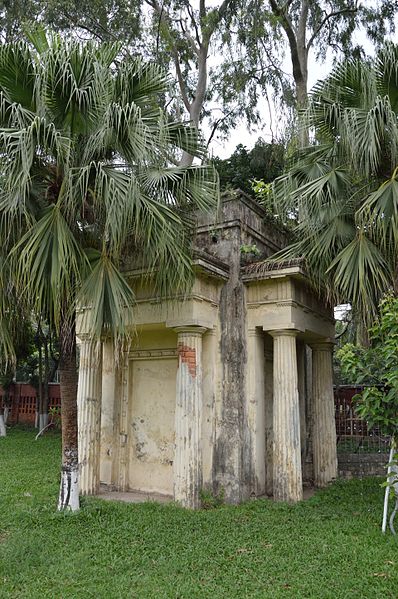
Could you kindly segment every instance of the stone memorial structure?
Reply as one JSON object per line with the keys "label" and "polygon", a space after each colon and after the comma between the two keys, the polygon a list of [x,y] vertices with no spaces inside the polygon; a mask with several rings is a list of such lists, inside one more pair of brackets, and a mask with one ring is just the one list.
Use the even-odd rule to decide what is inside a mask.
{"label": "stone memorial structure", "polygon": [[287,243],[285,232],[268,220],[261,207],[239,191],[224,198],[219,216],[202,215],[198,221],[195,240],[195,282],[188,296],[160,301],[142,280],[142,272],[133,270],[127,274],[136,293],[135,332],[121,359],[115,360],[112,342],[104,340],[100,357],[92,347],[82,326],[78,332],[80,355],[78,398],[79,428],[79,451],[82,495],[98,493],[100,483],[114,490],[164,494],[190,508],[199,507],[202,488],[218,494],[222,489],[227,502],[237,503],[254,496],[271,495],[277,500],[294,502],[302,499],[305,479],[323,487],[337,475],[336,443],[332,378],[332,356],[334,325],[332,312],[310,287],[301,263],[275,264],[268,259]]}

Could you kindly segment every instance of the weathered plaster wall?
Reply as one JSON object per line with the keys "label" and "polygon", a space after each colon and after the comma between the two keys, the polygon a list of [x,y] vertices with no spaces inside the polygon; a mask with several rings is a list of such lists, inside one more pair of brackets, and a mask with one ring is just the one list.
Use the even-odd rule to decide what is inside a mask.
{"label": "weathered plaster wall", "polygon": [[[104,347],[104,369],[102,381],[101,461],[101,480],[121,490],[134,489],[172,494],[175,433],[177,362],[177,331],[189,327],[201,327],[202,383],[200,393],[200,456],[203,484],[217,492],[223,488],[227,502],[236,503],[254,495],[273,492],[273,338],[266,332],[278,329],[294,329],[298,331],[298,379],[302,424],[300,432],[306,471],[311,451],[308,393],[311,387],[304,344],[316,338],[333,336],[333,325],[330,314],[310,292],[299,267],[253,276],[241,267],[245,261],[241,246],[255,244],[260,253],[257,258],[268,257],[285,244],[284,232],[264,223],[264,211],[251,200],[237,197],[223,203],[221,216],[215,224],[212,215],[202,216],[195,242],[199,249],[195,257],[196,280],[188,296],[161,301],[154,293],[149,282],[143,283],[138,272],[131,271],[131,283],[135,290],[137,301],[134,314],[135,334],[123,360],[116,366],[109,349]],[[183,366],[197,375],[198,367],[188,347]],[[189,407],[190,398],[184,385],[185,405]]]}
{"label": "weathered plaster wall", "polygon": [[334,322],[332,312],[320,304],[320,300],[311,298],[307,288],[300,279],[299,268],[286,269],[286,272],[278,271],[266,273],[261,280],[256,280],[243,276],[247,289],[247,304],[250,326],[262,324],[264,330],[293,329],[305,334],[308,341],[318,338],[334,338]]}
{"label": "weathered plaster wall", "polygon": [[172,495],[173,489],[173,479],[172,468],[174,456],[174,421],[176,390],[177,354],[177,337],[174,331],[158,325],[150,325],[146,328],[138,327],[132,342],[125,355],[125,362],[122,375],[123,381],[120,397],[120,418],[119,451],[115,468],[119,470],[119,489],[124,490],[132,489]]}
{"label": "weathered plaster wall", "polygon": [[269,257],[287,244],[287,233],[273,223],[267,222],[267,214],[263,208],[251,198],[241,191],[229,193],[228,197],[224,197],[219,214],[203,214],[199,215],[195,245],[222,259],[220,251],[223,240],[228,233],[229,229],[238,226],[240,230],[240,246],[247,246],[255,245],[257,249],[256,259],[263,259]]}
{"label": "weathered plaster wall", "polygon": [[128,439],[129,450],[128,473],[128,488],[167,494],[172,495],[173,490],[174,431],[177,361],[177,357],[154,357],[142,358],[138,356],[130,360],[130,395]]}

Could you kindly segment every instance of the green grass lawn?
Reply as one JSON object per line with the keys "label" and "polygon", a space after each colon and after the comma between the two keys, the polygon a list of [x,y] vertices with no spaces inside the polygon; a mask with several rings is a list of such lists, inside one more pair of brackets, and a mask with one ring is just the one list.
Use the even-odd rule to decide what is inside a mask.
{"label": "green grass lawn", "polygon": [[10,430],[8,438],[0,440],[0,597],[9,598],[185,598],[369,598],[398,598],[398,541],[390,535],[383,536],[380,531],[383,491],[376,480],[339,482],[305,502],[292,506],[257,500],[238,507],[225,506],[211,511],[189,512],[173,505],[143,504],[139,505],[83,499],[81,512],[74,514],[61,514],[56,512],[60,455],[60,441],[58,435],[51,434],[34,442],[33,432]]}

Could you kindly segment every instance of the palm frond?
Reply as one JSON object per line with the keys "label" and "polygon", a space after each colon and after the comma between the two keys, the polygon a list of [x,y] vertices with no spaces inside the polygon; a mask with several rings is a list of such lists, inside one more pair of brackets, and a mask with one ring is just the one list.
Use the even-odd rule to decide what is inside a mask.
{"label": "palm frond", "polygon": [[358,212],[358,219],[363,223],[368,223],[368,229],[371,235],[372,229],[386,250],[392,242],[398,249],[398,169],[395,169],[392,177],[381,184],[378,189],[367,196]]}
{"label": "palm frond", "polygon": [[[218,197],[218,177],[212,166],[197,166],[186,168],[170,167],[170,158],[184,150],[204,159],[200,136],[193,128],[171,121],[159,107],[159,100],[167,89],[168,79],[159,67],[136,60],[128,61],[120,60],[120,44],[82,44],[39,29],[29,33],[30,45],[16,43],[0,56],[0,238],[7,247],[18,286],[27,302],[59,328],[62,318],[72,332],[73,313],[79,301],[90,307],[90,331],[97,337],[113,328],[120,338],[130,326],[125,307],[132,304],[134,298],[119,268],[130,251],[135,265],[145,265],[153,283],[161,294],[186,290],[192,282],[191,235],[195,211],[215,208]],[[88,255],[94,251],[98,252],[89,266]],[[24,76],[27,82],[25,98],[22,88]],[[21,74],[18,70],[17,57],[21,56]],[[2,59],[5,65],[1,80]]]}
{"label": "palm frond", "polygon": [[12,264],[15,269],[17,285],[25,296],[30,305],[35,306],[38,313],[46,314],[52,324],[58,327],[60,316],[67,308],[70,312],[76,308],[76,291],[80,284],[81,273],[85,259],[83,254],[59,207],[54,205],[47,208],[42,218],[30,227],[13,249],[11,254]]}
{"label": "palm frond", "polygon": [[100,340],[104,337],[113,337],[118,344],[130,334],[134,323],[133,316],[134,294],[124,276],[106,253],[92,251],[88,253],[91,269],[83,282],[77,298],[79,308],[83,311],[82,320],[82,330],[86,331],[93,340]]}
{"label": "palm frond", "polygon": [[369,323],[373,320],[376,314],[376,308],[381,297],[389,288],[392,278],[391,268],[380,250],[369,238],[364,230],[359,230],[356,236],[335,258],[331,263],[327,272],[332,272],[335,285],[339,292],[339,300],[343,302],[351,301],[360,308]]}
{"label": "palm frond", "polygon": [[329,76],[313,88],[306,116],[306,124],[314,134],[314,143],[299,154],[285,175],[274,183],[274,197],[278,214],[294,217],[297,241],[279,255],[304,256],[314,282],[326,288],[329,297],[334,301],[352,302],[354,310],[361,311],[364,319],[369,319],[376,313],[378,301],[382,292],[394,284],[396,277],[398,230],[398,187],[395,179],[398,160],[398,46],[387,43],[373,61],[346,60],[336,65]]}

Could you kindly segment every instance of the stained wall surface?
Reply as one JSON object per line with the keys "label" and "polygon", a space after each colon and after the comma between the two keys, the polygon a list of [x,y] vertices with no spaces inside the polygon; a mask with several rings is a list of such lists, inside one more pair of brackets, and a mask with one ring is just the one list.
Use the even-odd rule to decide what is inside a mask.
{"label": "stained wall surface", "polygon": [[[302,444],[301,469],[311,472],[307,465],[311,460],[311,385],[309,344],[333,338],[333,322],[330,310],[309,288],[305,271],[297,265],[269,270],[268,257],[287,243],[285,233],[267,224],[264,211],[249,198],[237,196],[223,203],[221,219],[206,215],[199,223],[195,243],[198,252],[194,260],[196,277],[193,287],[186,296],[162,300],[156,296],[147,279],[142,280],[138,271],[131,270],[127,275],[137,298],[134,314],[136,327],[130,343],[119,362],[113,357],[109,345],[105,343],[103,356],[100,467],[101,482],[119,490],[136,490],[173,495],[176,482],[174,464],[176,441],[175,413],[183,392],[187,414],[192,414],[185,387],[179,391],[177,381],[179,346],[178,336],[184,329],[200,331],[200,349],[196,356],[201,362],[193,364],[195,373],[200,373],[201,386],[195,392],[200,401],[200,460],[187,457],[187,473],[200,466],[200,484],[213,493],[222,492],[227,502],[237,503],[250,497],[272,493],[275,487],[274,466],[275,437],[273,428],[275,387],[274,332],[280,330],[292,332],[298,361],[294,366],[300,402],[300,425],[296,433]],[[254,247],[258,250],[256,270],[247,262],[246,249]],[[186,456],[195,455],[187,449]]]}

